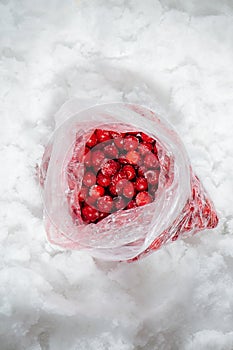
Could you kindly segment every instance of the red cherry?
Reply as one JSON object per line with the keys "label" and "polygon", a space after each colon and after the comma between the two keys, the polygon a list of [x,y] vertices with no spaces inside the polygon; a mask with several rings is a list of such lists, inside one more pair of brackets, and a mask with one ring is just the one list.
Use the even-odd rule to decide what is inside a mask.
{"label": "red cherry", "polygon": [[117,192],[116,185],[117,184],[111,183],[108,188],[109,191],[112,196],[117,196]]}
{"label": "red cherry", "polygon": [[88,148],[88,153],[85,154],[84,159],[84,163],[87,167],[91,167],[92,163],[91,156],[91,152]]}
{"label": "red cherry", "polygon": [[81,211],[83,220],[88,223],[91,222],[93,222],[97,220],[99,216],[99,212],[94,208],[88,205],[85,205],[82,209]]}
{"label": "red cherry", "polygon": [[90,197],[94,198],[95,200],[98,199],[98,198],[103,196],[105,192],[105,190],[102,186],[96,185],[94,185],[90,188],[89,193]]}
{"label": "red cherry", "polygon": [[111,182],[111,178],[107,176],[105,176],[100,172],[99,172],[96,179],[97,184],[101,186],[105,187],[109,186]]}
{"label": "red cherry", "polygon": [[119,196],[113,199],[113,201],[114,205],[116,210],[124,209],[126,206],[126,201],[123,197]]}
{"label": "red cherry", "polygon": [[118,158],[118,156],[119,154],[117,149],[115,145],[109,144],[110,145],[106,145],[103,150],[106,156],[113,158]]}
{"label": "red cherry", "polygon": [[86,200],[88,193],[88,188],[86,187],[82,187],[78,195],[78,200],[82,202]]}
{"label": "red cherry", "polygon": [[143,143],[139,144],[138,149],[141,155],[144,155],[148,153],[148,152],[152,152],[153,148],[153,145],[151,143],[141,142]]}
{"label": "red cherry", "polygon": [[117,138],[121,136],[121,134],[117,132],[113,131],[110,131],[110,134],[112,138]]}
{"label": "red cherry", "polygon": [[148,183],[153,185],[158,184],[160,171],[158,170],[150,170],[146,172],[145,174],[146,180],[147,178]]}
{"label": "red cherry", "polygon": [[90,197],[92,196],[88,195],[85,200],[85,204],[86,203],[91,206],[94,207],[92,206],[96,207],[93,205],[95,205],[96,199],[95,197]]}
{"label": "red cherry", "polygon": [[134,185],[130,182],[128,181],[125,185],[123,189],[123,195],[128,198],[132,198],[135,194],[135,190]]}
{"label": "red cherry", "polygon": [[143,177],[144,176],[146,171],[147,171],[147,168],[144,166],[140,166],[137,171],[138,175],[141,177],[142,176]]}
{"label": "red cherry", "polygon": [[94,173],[90,172],[86,172],[83,177],[83,184],[89,187],[90,187],[95,184],[96,180],[96,175],[95,177]]}
{"label": "red cherry", "polygon": [[95,167],[100,167],[104,160],[105,160],[105,156],[103,152],[100,150],[96,150],[92,152],[92,165]]}
{"label": "red cherry", "polygon": [[153,143],[155,140],[151,137],[142,132],[141,131],[140,135],[143,141],[149,143]]}
{"label": "red cherry", "polygon": [[158,168],[159,166],[159,161],[157,157],[157,156],[152,153],[147,153],[149,154],[146,154],[144,161],[144,165],[148,168]]}
{"label": "red cherry", "polygon": [[125,157],[131,165],[132,164],[139,164],[140,160],[141,160],[140,157],[139,153],[135,151],[129,151],[126,155]]}
{"label": "red cherry", "polygon": [[90,137],[86,143],[86,147],[87,146],[91,148],[94,147],[97,143],[97,137],[95,133],[93,133]]}
{"label": "red cherry", "polygon": [[100,221],[109,215],[108,213],[100,212],[99,211],[99,216],[98,221]]}
{"label": "red cherry", "polygon": [[126,151],[130,151],[135,150],[138,146],[139,142],[137,138],[138,137],[136,137],[132,135],[127,135],[126,137],[125,135],[124,142],[124,148]]}
{"label": "red cherry", "polygon": [[123,165],[122,171],[126,174],[127,178],[127,179],[132,180],[136,175],[136,173],[134,167],[131,165],[125,165],[124,167]]}
{"label": "red cherry", "polygon": [[123,156],[119,158],[118,159],[119,163],[123,164],[124,165],[128,164],[130,162]]}
{"label": "red cherry", "polygon": [[116,191],[118,195],[123,193],[124,189],[127,185],[129,181],[126,179],[120,179],[120,180],[115,183],[114,183],[116,187]]}
{"label": "red cherry", "polygon": [[118,149],[120,150],[124,149],[124,140],[122,136],[121,136],[114,138],[114,142]]}
{"label": "red cherry", "polygon": [[95,132],[96,135],[99,143],[101,143],[111,139],[111,136],[109,131],[100,129],[96,129]]}
{"label": "red cherry", "polygon": [[100,197],[97,202],[97,206],[100,211],[103,212],[111,213],[112,211],[113,204],[113,200],[111,196],[105,195],[107,196]]}
{"label": "red cherry", "polygon": [[120,165],[117,161],[113,160],[108,160],[106,163],[105,162],[101,168],[101,171],[103,175],[107,176],[111,176],[115,174],[120,168]]}
{"label": "red cherry", "polygon": [[112,177],[112,183],[116,185],[119,181],[123,179],[127,179],[127,176],[125,172],[122,171],[124,170],[120,170],[119,172]]}
{"label": "red cherry", "polygon": [[132,200],[127,204],[126,209],[131,209],[137,207],[136,201],[134,200]]}
{"label": "red cherry", "polygon": [[142,177],[140,177],[136,179],[136,181],[135,186],[137,191],[146,191],[148,187],[148,183],[146,178]]}
{"label": "red cherry", "polygon": [[136,197],[136,202],[137,206],[143,206],[152,202],[152,200],[153,200],[151,195],[147,192],[139,192]]}

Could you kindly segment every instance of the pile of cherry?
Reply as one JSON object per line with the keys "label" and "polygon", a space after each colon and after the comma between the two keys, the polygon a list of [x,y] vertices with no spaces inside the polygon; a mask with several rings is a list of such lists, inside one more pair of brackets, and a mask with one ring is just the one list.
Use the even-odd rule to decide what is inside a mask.
{"label": "pile of cherry", "polygon": [[[74,198],[78,201],[81,211],[81,216],[84,223],[96,223],[112,213],[121,210],[125,210],[146,205],[154,201],[158,187],[160,169],[160,165],[157,153],[156,140],[141,132],[133,132],[121,133],[100,129],[96,129],[86,142],[84,156],[82,160],[84,164],[84,172],[81,189]],[[75,215],[75,208],[72,213]]]}

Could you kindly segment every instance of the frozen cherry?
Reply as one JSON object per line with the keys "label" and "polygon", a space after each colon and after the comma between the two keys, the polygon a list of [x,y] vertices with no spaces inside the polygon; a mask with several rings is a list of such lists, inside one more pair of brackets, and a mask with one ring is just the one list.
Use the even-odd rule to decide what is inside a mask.
{"label": "frozen cherry", "polygon": [[112,196],[116,196],[117,195],[117,191],[116,184],[115,183],[111,183],[108,188],[109,191]]}
{"label": "frozen cherry", "polygon": [[138,177],[136,180],[135,185],[136,190],[139,191],[146,191],[148,188],[148,183],[146,178],[142,177]]}
{"label": "frozen cherry", "polygon": [[144,176],[146,171],[147,171],[147,168],[144,166],[140,166],[137,170],[138,176]]}
{"label": "frozen cherry", "polygon": [[127,179],[130,180],[134,179],[135,175],[136,177],[136,172],[133,166],[131,165],[125,165],[124,167],[123,165],[122,171],[127,175]]}
{"label": "frozen cherry", "polygon": [[142,132],[141,131],[140,135],[143,141],[149,143],[153,143],[155,140],[151,137],[150,137],[146,134]]}
{"label": "frozen cherry", "polygon": [[105,156],[103,152],[100,150],[96,150],[92,152],[92,165],[95,167],[100,167],[104,160],[105,160]]}
{"label": "frozen cherry", "polygon": [[106,163],[105,162],[101,168],[101,171],[103,175],[108,176],[112,176],[117,173],[117,172],[120,168],[120,164],[117,161],[113,160],[108,160]]}
{"label": "frozen cherry", "polygon": [[124,140],[122,136],[121,136],[114,138],[114,142],[118,149],[120,150],[124,149]]}
{"label": "frozen cherry", "polygon": [[119,155],[117,147],[115,145],[109,144],[110,145],[106,145],[103,150],[106,156],[113,158],[118,158],[118,154]]}
{"label": "frozen cherry", "polygon": [[146,154],[144,161],[144,165],[148,168],[155,168],[159,167],[159,161],[157,157],[157,156],[152,153],[147,153],[149,154]]}
{"label": "frozen cherry", "polygon": [[127,151],[131,151],[137,149],[139,142],[137,138],[138,137],[136,137],[132,135],[127,135],[126,137],[125,135],[124,142],[124,149]]}
{"label": "frozen cherry", "polygon": [[84,163],[87,167],[91,167],[92,163],[91,157],[91,153],[89,149],[88,148],[88,152],[85,154],[84,159]]}
{"label": "frozen cherry", "polygon": [[99,211],[94,208],[86,204],[82,209],[81,211],[82,215],[84,221],[90,222],[94,222],[98,219],[99,215]]}
{"label": "frozen cherry", "polygon": [[87,146],[91,148],[94,147],[97,143],[97,137],[95,133],[93,133],[86,143],[86,147]]}
{"label": "frozen cherry", "polygon": [[99,221],[103,219],[109,215],[108,213],[103,212],[99,212],[98,222]]}
{"label": "frozen cherry", "polygon": [[88,188],[86,187],[82,187],[78,195],[78,200],[82,202],[86,200],[88,193]]}
{"label": "frozen cherry", "polygon": [[111,213],[113,205],[113,200],[111,196],[105,195],[107,196],[100,197],[97,202],[97,206],[99,210],[99,211],[109,213]]}
{"label": "frozen cherry", "polygon": [[129,151],[126,155],[125,157],[130,164],[139,164],[140,160],[140,154],[138,152],[134,151]]}
{"label": "frozen cherry", "polygon": [[114,205],[116,210],[124,209],[126,206],[126,200],[121,196],[117,196],[119,197],[115,197],[113,200]]}
{"label": "frozen cherry", "polygon": [[109,131],[100,129],[96,129],[96,131],[95,132],[99,143],[104,142],[111,139],[111,136]]}
{"label": "frozen cherry", "polygon": [[148,152],[152,152],[153,148],[153,145],[150,143],[141,142],[143,143],[139,144],[138,149],[141,155],[144,155],[148,153]]}
{"label": "frozen cherry", "polygon": [[88,187],[90,187],[95,184],[96,180],[96,176],[91,172],[89,171],[85,173],[83,177],[83,184],[87,186]]}
{"label": "frozen cherry", "polygon": [[139,192],[136,197],[135,199],[136,201],[137,206],[143,206],[152,202],[152,197],[149,193],[144,191],[145,192]]}
{"label": "frozen cherry", "polygon": [[111,137],[115,139],[116,138],[120,137],[122,135],[119,133],[114,131],[110,131],[110,133]]}
{"label": "frozen cherry", "polygon": [[125,185],[123,189],[123,195],[128,198],[133,198],[133,197],[135,193],[135,189],[133,183],[132,183],[128,181]]}
{"label": "frozen cherry", "polygon": [[105,194],[105,190],[102,186],[96,185],[94,185],[90,188],[89,193],[90,197],[94,198],[95,200],[99,198],[100,197],[101,197]]}
{"label": "frozen cherry", "polygon": [[158,184],[160,171],[158,170],[150,170],[146,172],[145,171],[145,176],[148,182],[148,183],[153,185]]}
{"label": "frozen cherry", "polygon": [[131,209],[137,207],[136,201],[134,200],[132,200],[127,204],[126,209]]}
{"label": "frozen cherry", "polygon": [[98,185],[105,187],[109,186],[111,182],[111,178],[102,174],[103,173],[99,172],[96,178],[96,181]]}

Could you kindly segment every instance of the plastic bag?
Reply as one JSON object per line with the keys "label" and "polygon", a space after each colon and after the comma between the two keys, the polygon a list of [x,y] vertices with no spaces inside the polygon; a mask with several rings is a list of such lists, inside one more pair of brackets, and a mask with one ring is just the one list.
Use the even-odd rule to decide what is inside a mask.
{"label": "plastic bag", "polygon": [[[40,180],[44,205],[44,217],[46,230],[49,241],[64,248],[85,250],[90,252],[92,256],[106,260],[125,261],[132,261],[142,257],[161,247],[165,243],[176,240],[180,236],[186,236],[207,228],[214,228],[219,222],[212,202],[198,179],[193,172],[183,144],[174,130],[161,116],[145,107],[133,104],[114,103],[94,106],[80,111],[74,104],[65,106],[60,114],[61,119],[68,118],[56,130],[46,148],[40,168]],[[159,163],[159,178],[151,203],[141,206],[135,206],[130,209],[122,208],[109,213],[99,221],[87,223],[83,220],[80,203],[77,199],[81,189],[85,172],[85,154],[86,144],[96,129],[116,132],[125,135],[142,133],[153,139],[157,149],[157,156]],[[136,168],[140,168],[141,164],[135,164]],[[99,171],[98,166],[95,171]]]}

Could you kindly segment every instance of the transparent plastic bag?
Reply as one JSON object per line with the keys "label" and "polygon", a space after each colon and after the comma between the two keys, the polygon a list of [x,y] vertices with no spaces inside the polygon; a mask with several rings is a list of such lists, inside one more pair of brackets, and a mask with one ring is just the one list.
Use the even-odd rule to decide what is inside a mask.
{"label": "transparent plastic bag", "polygon": [[[40,168],[40,180],[44,205],[44,217],[46,230],[49,241],[64,248],[84,250],[89,251],[92,256],[106,260],[125,261],[132,261],[142,257],[161,247],[165,243],[176,240],[180,236],[186,236],[207,228],[214,228],[219,222],[212,202],[198,179],[193,172],[187,155],[181,140],[173,129],[161,116],[145,107],[134,104],[120,103],[97,105],[81,110],[76,103],[64,105],[59,114],[59,121],[60,125],[55,131],[50,141],[46,147]],[[109,130],[121,133],[136,132],[144,133],[156,140],[160,169],[159,180],[154,201],[144,206],[135,207],[131,209],[115,211],[98,222],[87,224],[83,221],[78,202],[75,198],[80,191],[84,174],[85,144],[96,129]],[[75,204],[75,219],[72,212]]]}

